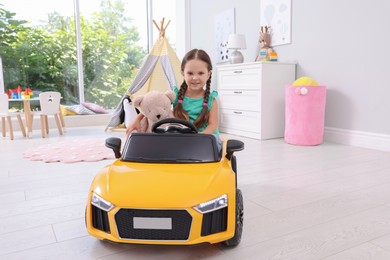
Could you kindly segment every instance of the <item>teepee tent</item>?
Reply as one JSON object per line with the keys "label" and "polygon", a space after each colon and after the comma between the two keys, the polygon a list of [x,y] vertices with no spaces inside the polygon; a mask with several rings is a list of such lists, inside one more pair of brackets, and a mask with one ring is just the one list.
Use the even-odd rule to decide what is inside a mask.
{"label": "teepee tent", "polygon": [[[116,128],[124,122],[124,113],[128,113],[127,117],[130,115],[135,115],[134,111],[124,111],[124,106],[129,107],[129,100],[138,95],[142,95],[152,90],[158,90],[164,92],[168,89],[172,89],[183,81],[181,73],[181,63],[165,36],[165,31],[170,22],[170,20],[164,28],[164,18],[163,18],[159,27],[153,19],[153,22],[159,31],[159,39],[156,41],[147,57],[127,91],[114,111],[112,117],[107,126],[106,129],[111,128]],[[134,109],[132,106],[128,109]]]}

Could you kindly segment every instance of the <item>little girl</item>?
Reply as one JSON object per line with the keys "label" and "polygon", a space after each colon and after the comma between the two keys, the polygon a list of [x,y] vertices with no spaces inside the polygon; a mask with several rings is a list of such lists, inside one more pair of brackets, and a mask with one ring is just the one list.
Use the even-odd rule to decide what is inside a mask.
{"label": "little girl", "polygon": [[[181,63],[181,70],[184,80],[179,89],[173,87],[177,97],[173,103],[174,108],[173,113],[175,117],[189,121],[195,125],[200,133],[215,134],[218,145],[218,148],[221,148],[222,143],[219,137],[218,124],[218,106],[216,98],[218,94],[217,91],[211,91],[210,87],[212,71],[212,65],[210,57],[204,50],[198,49],[193,49],[186,54]],[[133,124],[128,127],[126,133],[130,133],[134,130],[139,130],[139,123],[143,116],[141,113],[136,118]]]}

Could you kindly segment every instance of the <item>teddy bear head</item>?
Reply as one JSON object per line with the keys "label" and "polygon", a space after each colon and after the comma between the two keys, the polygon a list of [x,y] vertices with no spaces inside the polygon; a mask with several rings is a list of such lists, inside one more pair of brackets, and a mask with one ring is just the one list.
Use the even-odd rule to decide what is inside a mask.
{"label": "teddy bear head", "polygon": [[151,91],[142,96],[134,97],[133,104],[135,107],[139,108],[146,118],[152,122],[156,122],[161,119],[167,118],[172,116],[171,105],[177,95],[173,91],[169,90],[164,93],[159,91]]}
{"label": "teddy bear head", "polygon": [[270,47],[271,37],[269,33],[266,33],[260,32],[259,37],[259,43],[261,48],[268,48]]}

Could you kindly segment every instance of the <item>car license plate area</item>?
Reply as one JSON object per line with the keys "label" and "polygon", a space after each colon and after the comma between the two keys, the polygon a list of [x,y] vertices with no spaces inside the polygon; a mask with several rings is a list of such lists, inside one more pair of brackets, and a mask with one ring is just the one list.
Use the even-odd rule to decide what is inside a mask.
{"label": "car license plate area", "polygon": [[[121,208],[115,215],[115,222],[117,226],[118,234],[121,239],[153,240],[159,240],[163,241],[167,240],[172,241],[181,241],[188,240],[191,228],[192,221],[192,217],[186,210],[144,209]],[[167,229],[160,229],[165,228]]]}
{"label": "car license plate area", "polygon": [[133,228],[136,229],[147,229],[166,230],[172,230],[172,218],[168,218],[148,217],[134,217],[133,220]]}

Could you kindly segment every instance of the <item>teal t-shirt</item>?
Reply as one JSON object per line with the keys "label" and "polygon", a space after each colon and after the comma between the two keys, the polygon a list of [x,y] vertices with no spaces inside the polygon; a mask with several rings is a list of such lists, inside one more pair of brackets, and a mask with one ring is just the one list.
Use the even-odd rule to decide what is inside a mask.
{"label": "teal t-shirt", "polygon": [[[182,105],[184,110],[185,110],[189,117],[191,123],[195,123],[194,122],[199,115],[202,109],[203,105],[204,98],[203,97],[199,98],[191,98],[184,96],[183,102]],[[213,100],[218,96],[218,92],[214,90],[210,92],[208,103],[208,110],[210,111],[212,104]],[[174,90],[176,97],[173,103],[173,107],[175,107],[178,103],[178,89],[175,85]],[[199,132],[201,132],[207,127],[208,123],[205,123],[207,124],[203,126],[198,129]],[[219,131],[217,128],[214,134],[218,136],[219,136]]]}

